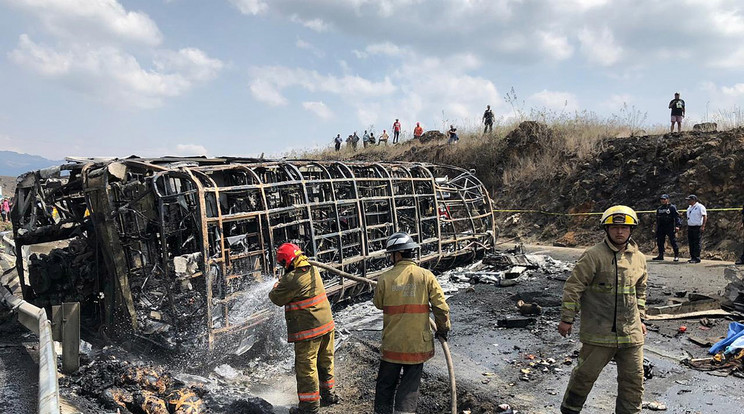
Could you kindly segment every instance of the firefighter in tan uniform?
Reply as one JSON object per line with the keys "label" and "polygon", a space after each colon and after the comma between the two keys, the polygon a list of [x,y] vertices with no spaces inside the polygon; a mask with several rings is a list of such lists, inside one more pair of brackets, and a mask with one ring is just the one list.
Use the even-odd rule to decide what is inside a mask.
{"label": "firefighter in tan uniform", "polygon": [[424,363],[434,355],[434,343],[429,321],[429,311],[433,312],[437,329],[435,334],[445,339],[450,329],[449,309],[439,283],[431,272],[418,266],[413,260],[418,245],[407,233],[395,233],[387,239],[386,250],[391,256],[394,266],[379,277],[374,297],[374,305],[383,311],[383,333],[381,350],[382,358],[379,368],[374,405],[375,413],[388,414],[393,412],[393,407],[398,414],[415,413],[419,394],[419,387]]}
{"label": "firefighter in tan uniform", "polygon": [[618,375],[618,393],[615,410],[616,414],[640,413],[642,408],[643,384],[643,346],[647,328],[644,323],[647,279],[646,259],[630,236],[638,221],[636,213],[629,207],[618,205],[605,210],[601,219],[606,235],[604,241],[586,250],[579,259],[572,274],[567,280],[564,287],[561,315],[558,331],[564,337],[570,334],[577,314],[581,313],[580,340],[582,344],[578,364],[573,371],[561,407],[561,414],[579,414],[594,383],[605,366],[612,360],[616,360]]}
{"label": "firefighter in tan uniform", "polygon": [[284,243],[277,249],[277,262],[284,267],[285,272],[269,294],[270,301],[279,306],[284,306],[288,333],[288,342],[295,344],[295,366],[299,407],[290,409],[290,413],[318,413],[321,403],[325,405],[338,403],[339,399],[333,391],[334,382],[334,322],[322,280],[318,271],[307,262],[307,258],[298,246],[290,243]]}

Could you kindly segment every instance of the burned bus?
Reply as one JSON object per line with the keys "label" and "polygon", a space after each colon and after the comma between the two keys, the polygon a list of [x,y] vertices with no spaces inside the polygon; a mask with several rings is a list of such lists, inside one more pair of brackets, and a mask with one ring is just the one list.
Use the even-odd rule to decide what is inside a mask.
{"label": "burned bus", "polygon": [[[149,159],[132,157],[125,159],[68,159],[65,165],[27,173],[19,177],[11,216],[16,246],[17,268],[25,299],[41,307],[67,302],[81,302],[84,328],[102,327],[109,332],[126,332],[170,348],[215,348],[225,338],[243,333],[266,320],[269,303],[246,316],[235,311],[243,297],[259,284],[275,277],[281,271],[274,261],[275,247],[286,241],[298,244],[311,257],[347,272],[374,279],[390,265],[384,251],[386,237],[396,231],[406,231],[421,244],[418,261],[427,268],[447,268],[476,259],[494,247],[496,234],[491,202],[486,190],[473,173],[459,168],[423,163],[393,163],[186,157]],[[322,273],[332,303],[368,292],[369,286]],[[58,242],[58,246],[43,253],[30,254],[29,246]]]}

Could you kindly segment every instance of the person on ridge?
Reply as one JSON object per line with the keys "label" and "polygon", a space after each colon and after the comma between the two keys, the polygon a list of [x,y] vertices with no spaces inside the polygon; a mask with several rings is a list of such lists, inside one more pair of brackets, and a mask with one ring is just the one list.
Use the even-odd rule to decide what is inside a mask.
{"label": "person on ridge", "polygon": [[669,104],[668,108],[671,109],[671,122],[670,133],[674,133],[674,127],[676,121],[677,127],[678,132],[681,132],[681,124],[684,118],[685,114],[685,104],[684,100],[680,99],[680,95],[678,92],[674,94],[674,98]]}
{"label": "person on ridge", "polygon": [[492,129],[494,121],[494,115],[491,109],[490,110],[490,105],[487,105],[487,108],[482,118],[483,122],[485,126],[484,130],[484,134],[489,133],[487,132],[492,132]]}
{"label": "person on ridge", "polygon": [[420,139],[423,134],[423,128],[421,127],[419,122],[417,122],[413,132],[413,135],[414,139]]}
{"label": "person on ridge", "polygon": [[393,139],[392,143],[395,144],[399,142],[399,138],[401,130],[401,125],[398,119],[397,118],[393,124],[393,133],[394,131]]}

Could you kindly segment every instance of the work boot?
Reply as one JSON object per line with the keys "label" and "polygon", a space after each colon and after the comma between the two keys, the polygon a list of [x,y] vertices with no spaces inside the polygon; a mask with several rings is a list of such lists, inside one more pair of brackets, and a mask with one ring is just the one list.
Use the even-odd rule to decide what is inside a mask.
{"label": "work boot", "polygon": [[332,390],[322,390],[321,393],[321,406],[327,406],[337,404],[340,402],[340,399],[336,393]]}
{"label": "work boot", "polygon": [[657,261],[665,260],[664,259],[664,257],[662,256],[659,256],[652,258],[652,260]]}
{"label": "work boot", "polygon": [[318,406],[312,407],[313,408],[307,407],[308,408],[305,407],[300,406],[296,407],[291,407],[289,410],[289,414],[319,414],[320,411]]}
{"label": "work boot", "polygon": [[673,261],[675,262],[679,262],[679,258],[678,255],[675,255]]}

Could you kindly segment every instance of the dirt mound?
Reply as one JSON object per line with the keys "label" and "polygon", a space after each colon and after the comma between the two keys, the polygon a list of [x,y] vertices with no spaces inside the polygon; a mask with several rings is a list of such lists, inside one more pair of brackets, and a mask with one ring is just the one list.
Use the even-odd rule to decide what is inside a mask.
{"label": "dirt mound", "polygon": [[519,124],[517,128],[511,131],[504,139],[506,146],[507,155],[514,156],[521,154],[536,154],[541,153],[547,149],[554,142],[554,133],[546,124],[533,121],[524,121]]}
{"label": "dirt mound", "polygon": [[436,141],[443,140],[447,138],[447,135],[437,130],[426,131],[421,137],[420,140],[421,143],[426,143],[432,141]]}
{"label": "dirt mound", "polygon": [[[667,193],[683,214],[687,206],[684,196],[695,193],[708,209],[725,208],[741,208],[744,198],[741,187],[744,176],[744,128],[712,132],[694,131],[637,137],[607,138],[587,143],[563,130],[555,130],[540,122],[526,121],[504,137],[475,135],[467,138],[457,145],[447,145],[445,140],[424,144],[408,140],[396,153],[378,152],[364,156],[368,160],[390,159],[448,164],[475,170],[478,177],[490,191],[497,209],[537,210],[559,213],[579,213],[600,212],[613,204],[625,204],[639,211],[656,210],[659,194]],[[497,218],[502,240],[516,238],[526,241],[552,243],[560,239],[581,245],[589,245],[601,239],[602,235],[597,230],[598,217],[593,215],[577,216],[547,215],[531,213],[499,212]],[[711,211],[703,240],[703,257],[734,259],[744,247],[739,230],[740,215],[738,211]],[[646,253],[655,253],[655,216],[650,213],[642,213],[634,237]],[[686,230],[684,226],[678,235],[683,256],[687,253]]]}

